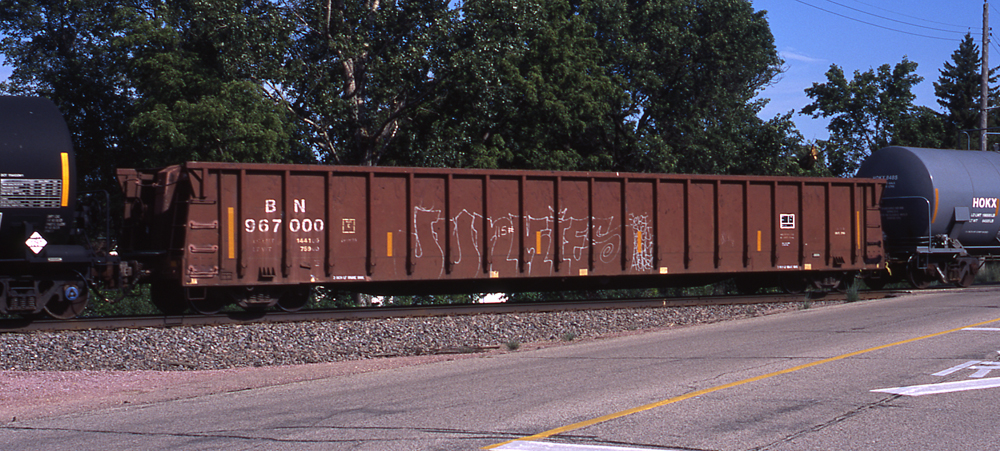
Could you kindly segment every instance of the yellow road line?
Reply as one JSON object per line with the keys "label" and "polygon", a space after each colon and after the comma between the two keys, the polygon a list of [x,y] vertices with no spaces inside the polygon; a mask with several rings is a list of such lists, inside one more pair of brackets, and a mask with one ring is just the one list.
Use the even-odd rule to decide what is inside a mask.
{"label": "yellow road line", "polygon": [[975,327],[1000,321],[1000,317],[931,334],[865,349],[800,365],[786,369],[688,393],[682,395],[629,409],[542,432],[534,435],[523,437],[484,447],[484,450],[493,449],[515,441],[522,441],[541,440],[556,435],[642,412],[718,391],[778,376],[864,354],[896,346],[910,343],[951,333],[970,327]]}

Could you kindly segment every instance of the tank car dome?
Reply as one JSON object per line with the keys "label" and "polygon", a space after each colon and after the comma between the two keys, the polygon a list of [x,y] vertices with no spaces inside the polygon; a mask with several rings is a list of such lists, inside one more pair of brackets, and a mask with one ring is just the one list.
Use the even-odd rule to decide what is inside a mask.
{"label": "tank car dome", "polygon": [[38,97],[22,97],[0,96],[0,132],[0,153],[3,157],[3,166],[0,170],[5,174],[36,174],[47,175],[51,170],[52,165],[47,165],[45,159],[51,157],[58,158],[62,152],[72,153],[72,141],[63,116],[50,100]]}
{"label": "tank car dome", "polygon": [[986,246],[995,247],[999,245],[997,216],[1000,193],[1000,154],[991,152],[898,147],[889,147],[874,152],[860,167],[857,177],[886,179],[886,187],[881,201],[884,232],[891,239],[913,239],[941,235],[957,238],[965,247]]}

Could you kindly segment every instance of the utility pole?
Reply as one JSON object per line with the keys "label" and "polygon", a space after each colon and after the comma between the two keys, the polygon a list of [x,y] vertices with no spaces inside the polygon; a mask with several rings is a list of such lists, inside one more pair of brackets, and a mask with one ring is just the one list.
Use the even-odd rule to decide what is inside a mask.
{"label": "utility pole", "polygon": [[987,142],[989,87],[989,65],[988,61],[989,53],[989,15],[988,0],[984,0],[983,17],[982,59],[981,68],[981,100],[980,123],[980,150],[987,151]]}

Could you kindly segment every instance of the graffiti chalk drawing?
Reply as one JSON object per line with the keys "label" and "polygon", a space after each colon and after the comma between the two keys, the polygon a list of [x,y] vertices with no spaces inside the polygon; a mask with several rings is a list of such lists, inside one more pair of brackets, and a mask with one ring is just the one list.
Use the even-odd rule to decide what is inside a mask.
{"label": "graffiti chalk drawing", "polygon": [[[621,257],[622,237],[620,221],[617,217],[593,217],[571,214],[566,208],[557,212],[550,206],[548,215],[542,216],[527,215],[523,221],[525,230],[518,232],[523,220],[518,214],[509,213],[486,218],[491,234],[488,239],[489,253],[495,257],[486,272],[511,274],[519,270],[521,238],[517,233],[523,233],[525,273],[529,275],[555,275],[555,255],[559,256],[560,272],[574,274],[589,268],[589,248],[593,247],[596,258],[603,263],[610,263]],[[440,278],[445,275],[445,252],[444,233],[451,234],[451,263],[459,267],[471,257],[478,273],[482,273],[483,255],[481,233],[484,219],[481,214],[463,209],[450,218],[451,230],[441,230],[446,220],[441,207],[420,205],[412,208],[413,248],[414,259],[441,258]],[[632,239],[630,269],[637,272],[653,271],[653,245],[654,233],[650,215],[629,213],[626,223]],[[554,243],[556,223],[561,227],[559,243]],[[353,224],[344,223],[341,228],[353,230]]]}

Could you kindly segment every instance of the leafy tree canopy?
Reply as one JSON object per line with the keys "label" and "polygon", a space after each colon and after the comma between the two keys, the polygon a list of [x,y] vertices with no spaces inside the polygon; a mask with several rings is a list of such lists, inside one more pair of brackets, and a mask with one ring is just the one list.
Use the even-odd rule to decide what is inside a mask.
{"label": "leafy tree canopy", "polygon": [[969,130],[979,127],[979,102],[981,81],[980,70],[981,65],[980,52],[971,35],[967,34],[956,51],[952,55],[952,62],[945,62],[938,81],[934,83],[935,93],[938,98],[937,102],[947,112],[943,123],[946,133],[948,147],[958,147],[959,139],[962,130]]}
{"label": "leafy tree canopy", "polygon": [[83,171],[95,183],[111,184],[113,167],[162,165],[190,159],[229,161],[308,161],[335,164],[395,164],[462,167],[547,168],[551,169],[760,173],[792,173],[801,140],[786,114],[765,122],[756,116],[763,104],[753,100],[781,69],[765,16],[745,0],[462,0],[220,0],[216,1],[88,0],[5,0],[0,11],[1,52],[15,71],[2,92],[46,95],[57,102],[70,121]]}
{"label": "leafy tree canopy", "polygon": [[331,164],[379,164],[386,149],[399,135],[400,125],[434,94],[440,82],[436,68],[441,64],[443,49],[447,48],[455,16],[447,0],[347,1],[284,0],[280,5],[295,22],[290,45],[283,61],[283,77],[266,88],[274,98],[298,117],[319,160]]}
{"label": "leafy tree canopy", "polygon": [[132,58],[122,67],[137,97],[133,103],[135,110],[129,129],[133,144],[147,152],[149,165],[162,165],[188,160],[263,162],[306,161],[303,148],[295,146],[293,121],[290,115],[267,97],[260,82],[275,79],[278,68],[272,63],[283,54],[290,30],[281,19],[281,13],[268,1],[217,0],[209,3],[193,0],[151,4],[149,8],[126,10],[126,33],[114,43],[131,53]]}
{"label": "leafy tree canopy", "polygon": [[0,85],[0,92],[17,95],[39,95],[53,100],[66,117],[78,153],[77,166],[85,189],[107,185],[113,180],[115,166],[138,163],[128,138],[124,121],[132,112],[129,84],[121,74],[120,65],[129,55],[111,45],[123,26],[118,13],[125,4],[115,0],[54,0],[50,1],[0,1],[0,34],[5,35],[0,45],[5,64],[14,67],[8,80]]}
{"label": "leafy tree canopy", "polygon": [[841,67],[833,64],[826,74],[828,82],[816,83],[805,91],[814,102],[802,109],[802,114],[830,118],[830,140],[823,143],[832,173],[840,175],[849,175],[854,173],[862,160],[873,152],[889,145],[906,144],[902,139],[905,135],[901,130],[908,127],[907,122],[915,120],[914,95],[911,88],[923,79],[914,73],[918,64],[905,58],[893,67],[886,63],[875,70],[855,71],[853,79],[848,82]]}
{"label": "leafy tree canopy", "polygon": [[593,35],[594,29],[580,13],[580,6],[565,1],[515,2],[492,0],[468,0],[461,6],[462,20],[457,23],[447,61],[438,71],[441,81],[437,97],[417,114],[407,126],[394,150],[395,160],[405,164],[453,166],[563,169],[606,169],[613,166],[600,139],[603,128],[607,126],[613,103],[623,96],[622,90],[598,63],[603,56]]}
{"label": "leafy tree canopy", "polygon": [[[671,0],[646,2],[605,0],[594,11],[600,41],[604,43],[605,65],[620,80],[627,94],[626,102],[618,106],[615,119],[620,142],[627,145],[616,154],[619,165],[626,169],[705,173],[738,172],[739,156],[749,151],[744,132],[763,125],[756,115],[762,105],[751,102],[753,97],[777,75],[782,61],[778,58],[764,12],[754,12],[749,2],[723,0],[698,2]],[[781,149],[771,147],[768,152],[779,153]],[[767,172],[780,169],[771,166]]]}
{"label": "leafy tree canopy", "polygon": [[[887,64],[865,72],[856,71],[852,80],[848,81],[840,67],[833,64],[827,74],[827,83],[816,83],[805,91],[814,101],[801,111],[814,117],[830,117],[830,140],[818,142],[830,172],[837,175],[848,176],[854,173],[861,161],[872,152],[889,145],[903,145],[923,147],[978,148],[981,66],[979,51],[970,34],[966,35],[949,61],[945,62],[934,85],[938,103],[944,111],[940,113],[928,107],[914,105],[913,87],[923,80],[914,73],[917,64],[904,59],[893,67]],[[990,105],[996,105],[999,97],[997,88],[990,88]],[[990,84],[995,83],[997,79],[994,67],[990,72]],[[989,116],[994,117],[999,112],[993,111]]]}
{"label": "leafy tree canopy", "polygon": [[[944,110],[942,121],[943,132],[941,136],[942,146],[952,148],[979,148],[978,132],[974,131],[980,127],[981,67],[980,52],[971,35],[967,34],[951,57],[951,62],[945,62],[937,82],[934,83],[935,93],[938,98],[937,102]],[[998,94],[998,88],[990,87],[990,105],[996,105]],[[991,84],[996,83],[996,68],[992,68],[989,75]]]}

